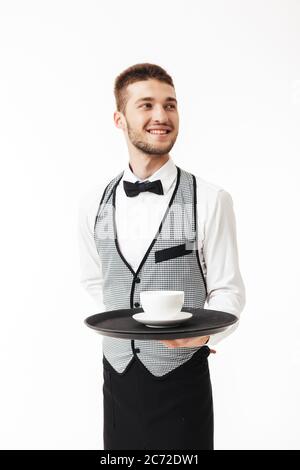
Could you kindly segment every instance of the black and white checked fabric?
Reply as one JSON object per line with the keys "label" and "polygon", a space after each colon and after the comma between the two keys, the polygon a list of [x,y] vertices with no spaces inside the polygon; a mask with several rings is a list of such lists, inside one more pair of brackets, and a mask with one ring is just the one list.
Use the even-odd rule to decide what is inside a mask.
{"label": "black and white checked fabric", "polygon": [[[113,179],[107,186],[101,199],[94,226],[94,237],[98,253],[101,260],[104,281],[103,286],[103,300],[106,311],[118,309],[140,307],[140,292],[150,290],[184,290],[185,296],[184,307],[203,308],[207,295],[206,285],[199,258],[197,241],[196,178],[191,174],[177,167],[177,178],[175,187],[167,209],[155,237],[136,271],[129,265],[120,251],[117,238],[115,218],[115,200],[116,188],[122,178],[123,172]],[[135,353],[149,372],[156,376],[162,376],[189,360],[195,352],[203,347],[169,348],[159,341],[149,340],[134,340],[114,338],[103,336],[103,354],[115,370],[120,373],[124,372]]]}

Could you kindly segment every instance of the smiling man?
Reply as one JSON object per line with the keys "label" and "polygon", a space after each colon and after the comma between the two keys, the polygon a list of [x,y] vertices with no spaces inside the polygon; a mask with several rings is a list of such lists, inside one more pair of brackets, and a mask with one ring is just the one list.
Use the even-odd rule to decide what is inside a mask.
{"label": "smiling man", "polygon": [[[82,284],[95,300],[99,308],[106,311],[140,307],[140,292],[151,290],[184,290],[184,307],[205,308],[229,312],[239,317],[245,305],[245,289],[239,268],[235,221],[232,198],[227,191],[175,165],[170,154],[179,133],[179,113],[174,84],[169,74],[158,65],[145,63],[129,67],[116,78],[114,90],[117,110],[113,113],[116,127],[122,130],[128,147],[129,161],[124,170],[109,182],[102,182],[92,200],[80,210],[79,228]],[[183,449],[206,450],[213,449],[213,402],[208,360],[209,353],[216,351],[212,347],[235,330],[237,323],[224,332],[209,336],[171,340],[133,340],[103,336],[103,371],[104,449]]]}

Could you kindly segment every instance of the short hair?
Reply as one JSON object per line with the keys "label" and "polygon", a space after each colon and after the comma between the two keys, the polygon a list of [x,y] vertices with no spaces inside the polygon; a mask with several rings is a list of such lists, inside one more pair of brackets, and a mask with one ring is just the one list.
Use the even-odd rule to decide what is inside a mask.
{"label": "short hair", "polygon": [[138,81],[148,80],[151,79],[155,79],[168,84],[174,87],[173,81],[170,75],[161,67],[155,64],[147,63],[139,63],[141,64],[136,64],[126,69],[116,77],[114,85],[114,93],[116,102],[117,110],[125,114],[125,110],[127,103],[128,99],[127,86]]}

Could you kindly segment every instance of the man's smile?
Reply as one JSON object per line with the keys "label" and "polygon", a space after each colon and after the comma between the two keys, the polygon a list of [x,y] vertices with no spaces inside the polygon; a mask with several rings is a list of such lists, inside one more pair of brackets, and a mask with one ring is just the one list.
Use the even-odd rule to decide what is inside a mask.
{"label": "man's smile", "polygon": [[149,134],[155,138],[159,139],[159,140],[163,139],[162,140],[166,138],[166,137],[171,131],[171,129],[169,128],[156,128],[158,129],[153,128],[155,129],[148,129],[146,130]]}

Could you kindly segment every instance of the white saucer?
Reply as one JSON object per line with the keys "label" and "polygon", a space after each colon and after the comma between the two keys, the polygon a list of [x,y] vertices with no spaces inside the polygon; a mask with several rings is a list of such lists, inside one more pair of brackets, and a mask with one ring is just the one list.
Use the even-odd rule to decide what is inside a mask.
{"label": "white saucer", "polygon": [[181,323],[185,321],[193,316],[193,314],[188,312],[180,312],[173,317],[166,319],[156,319],[150,318],[146,316],[145,312],[142,312],[137,314],[133,314],[132,317],[133,318],[137,321],[146,325],[146,326],[159,328],[161,327],[165,327],[174,326]]}

